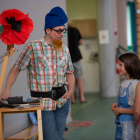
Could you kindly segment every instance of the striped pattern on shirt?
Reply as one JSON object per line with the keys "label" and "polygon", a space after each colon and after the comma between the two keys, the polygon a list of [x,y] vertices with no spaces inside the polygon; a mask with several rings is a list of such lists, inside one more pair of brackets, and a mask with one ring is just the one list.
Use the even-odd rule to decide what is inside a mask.
{"label": "striped pattern on shirt", "polygon": [[[68,84],[66,81],[66,73],[73,73],[73,67],[69,51],[67,47],[63,45],[62,47],[62,51],[56,51],[53,46],[52,46],[46,42],[44,38],[42,38],[42,39],[31,42],[27,44],[24,48],[22,52],[19,56],[14,66],[21,70],[25,70],[27,67],[27,76],[29,89],[33,91],[40,92],[46,92],[51,91],[52,87],[59,87],[63,85],[64,84]],[[61,98],[56,101],[55,101],[50,98],[42,98],[43,105],[43,109],[46,110],[55,110],[56,108],[56,104],[60,107],[64,105],[67,100],[68,99],[63,99]]]}

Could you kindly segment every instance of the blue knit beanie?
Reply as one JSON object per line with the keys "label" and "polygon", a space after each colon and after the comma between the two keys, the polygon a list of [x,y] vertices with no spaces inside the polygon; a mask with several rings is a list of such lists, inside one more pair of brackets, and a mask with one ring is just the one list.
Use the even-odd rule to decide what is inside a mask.
{"label": "blue knit beanie", "polygon": [[67,23],[68,19],[66,14],[63,9],[57,6],[58,7],[55,7],[47,14],[45,18],[45,23],[44,30],[45,32],[45,29],[54,27],[59,26],[66,26],[63,24]]}

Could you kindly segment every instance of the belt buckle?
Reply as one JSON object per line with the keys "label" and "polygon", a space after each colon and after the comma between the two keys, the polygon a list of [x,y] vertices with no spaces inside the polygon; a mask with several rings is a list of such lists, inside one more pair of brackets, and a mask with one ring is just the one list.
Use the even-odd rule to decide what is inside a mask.
{"label": "belt buckle", "polygon": [[56,91],[52,90],[52,97],[53,99],[53,95],[55,92]]}

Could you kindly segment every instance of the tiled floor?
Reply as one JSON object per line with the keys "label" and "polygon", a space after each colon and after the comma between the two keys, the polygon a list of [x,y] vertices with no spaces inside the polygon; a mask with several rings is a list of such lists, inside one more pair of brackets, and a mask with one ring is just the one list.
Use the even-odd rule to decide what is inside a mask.
{"label": "tiled floor", "polygon": [[94,121],[94,122],[91,126],[85,127],[79,127],[71,131],[67,132],[64,136],[65,139],[70,140],[114,140],[115,138],[115,115],[112,113],[111,108],[112,103],[116,102],[117,100],[117,98],[100,98],[99,94],[88,94],[87,93],[86,98],[89,101],[86,103],[80,103],[79,99],[76,100],[76,104],[72,104],[71,106],[72,112],[72,116],[74,120],[83,121]]}

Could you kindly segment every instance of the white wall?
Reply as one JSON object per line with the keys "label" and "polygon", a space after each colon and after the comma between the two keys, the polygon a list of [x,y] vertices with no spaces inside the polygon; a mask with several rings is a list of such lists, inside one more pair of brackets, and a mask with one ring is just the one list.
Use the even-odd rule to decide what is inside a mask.
{"label": "white wall", "polygon": [[[43,37],[45,33],[44,30],[44,26],[45,16],[53,7],[58,6],[62,7],[65,11],[66,9],[66,4],[65,0],[0,0],[0,12],[1,14],[4,10],[11,9],[17,9],[23,12],[24,14],[28,14],[29,12],[29,17],[33,20],[34,26],[33,32],[31,33],[29,39],[25,42],[27,43],[30,41],[42,38]],[[6,137],[17,132],[30,125],[29,121],[28,116],[27,114],[13,114],[11,115],[5,115],[4,120],[4,127],[5,135]],[[12,88],[11,93],[12,96],[23,96],[25,101],[30,95],[30,93],[27,87],[27,81],[26,70],[23,72],[21,72]],[[4,88],[6,78],[9,71],[14,64],[17,58],[22,50],[24,46],[25,45],[15,46],[17,49],[19,51],[14,53],[14,54],[9,60],[3,87]],[[6,44],[2,43],[0,39],[0,56],[4,54],[6,50],[7,47]],[[64,38],[64,44],[67,45],[67,38]],[[2,65],[0,65],[0,70],[1,72]]]}
{"label": "white wall", "polygon": [[[98,61],[91,61],[90,62],[89,57],[92,52],[99,52],[98,47],[98,40],[96,36],[95,38],[93,38],[87,39],[83,38],[83,45],[79,46],[80,50],[82,54],[83,58],[81,61],[81,62],[83,69],[83,73],[84,91],[86,93],[99,93],[100,89],[99,84],[100,86],[99,75],[99,65]],[[86,19],[97,19],[97,0],[66,0],[67,12],[67,13],[69,20],[68,22],[70,23],[73,21],[71,20]]]}
{"label": "white wall", "polygon": [[80,49],[82,54],[83,58],[81,61],[81,62],[83,69],[83,77],[84,89],[85,93],[99,93],[100,89],[99,87],[100,83],[99,78],[99,64],[98,59],[96,60],[91,60],[89,59],[92,52],[98,53],[99,52],[98,47],[98,42],[97,38],[93,38],[95,39],[84,39],[83,41],[83,45],[79,46]]}

